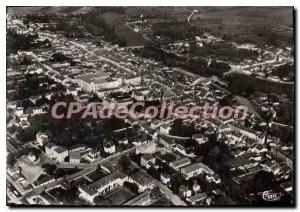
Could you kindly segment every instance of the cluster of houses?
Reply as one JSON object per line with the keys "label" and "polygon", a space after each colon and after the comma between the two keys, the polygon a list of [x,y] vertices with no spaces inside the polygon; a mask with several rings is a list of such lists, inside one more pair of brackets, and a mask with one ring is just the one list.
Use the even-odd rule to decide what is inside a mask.
{"label": "cluster of houses", "polygon": [[[25,129],[29,127],[30,126],[29,117],[34,117],[32,116],[43,114],[47,112],[48,105],[38,106],[29,107],[25,109],[24,108],[21,104],[21,101],[14,101],[8,103],[7,108],[13,111],[13,115],[16,117],[14,125],[23,129]],[[32,97],[29,99],[33,104],[38,98],[39,100],[40,96],[34,96],[36,97]]]}
{"label": "cluster of houses", "polygon": [[[80,163],[83,161],[88,162],[92,162],[96,160],[102,159],[100,151],[97,151],[84,145],[79,145],[75,146],[70,149],[67,149],[63,147],[59,146],[56,145],[51,142],[48,142],[45,146],[45,153],[48,157],[53,159],[59,162],[64,162],[69,158],[67,162],[72,163]],[[111,142],[106,142],[104,145],[104,152],[110,155],[114,154],[116,151],[116,145]]]}

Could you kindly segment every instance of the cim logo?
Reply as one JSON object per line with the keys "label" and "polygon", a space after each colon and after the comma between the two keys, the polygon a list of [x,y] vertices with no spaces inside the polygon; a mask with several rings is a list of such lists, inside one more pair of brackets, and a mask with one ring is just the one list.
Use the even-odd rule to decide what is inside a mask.
{"label": "cim logo", "polygon": [[273,190],[269,190],[269,191],[260,192],[259,195],[262,195],[262,198],[266,201],[276,201],[280,200],[281,196],[283,196],[283,194],[281,193],[275,193],[271,191]]}

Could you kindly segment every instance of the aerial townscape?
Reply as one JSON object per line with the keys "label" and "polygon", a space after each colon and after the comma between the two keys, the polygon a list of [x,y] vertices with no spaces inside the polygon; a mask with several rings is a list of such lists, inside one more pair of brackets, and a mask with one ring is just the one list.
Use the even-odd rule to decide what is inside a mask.
{"label": "aerial townscape", "polygon": [[[28,205],[51,206],[118,206],[125,207],[146,206],[150,207],[165,206],[207,207],[222,206],[295,206],[294,171],[294,104],[294,50],[293,7],[99,7],[71,6],[45,7],[7,7],[6,22],[6,144],[7,148],[6,197],[8,206]],[[104,108],[111,109],[113,113],[102,118],[97,112]],[[132,110],[123,113],[121,118],[116,113],[119,108]]]}

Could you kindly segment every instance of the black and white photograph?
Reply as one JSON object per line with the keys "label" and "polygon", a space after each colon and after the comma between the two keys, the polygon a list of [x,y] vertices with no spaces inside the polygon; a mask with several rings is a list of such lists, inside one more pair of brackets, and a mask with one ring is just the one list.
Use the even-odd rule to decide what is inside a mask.
{"label": "black and white photograph", "polygon": [[36,206],[41,207],[158,207],[183,207],[187,208],[218,207],[295,207],[296,171],[295,163],[296,125],[295,21],[296,9],[292,6],[102,6],[99,2],[99,6],[74,6],[6,5],[6,72],[6,124],[6,148],[2,152],[6,159],[6,205],[10,207]]}

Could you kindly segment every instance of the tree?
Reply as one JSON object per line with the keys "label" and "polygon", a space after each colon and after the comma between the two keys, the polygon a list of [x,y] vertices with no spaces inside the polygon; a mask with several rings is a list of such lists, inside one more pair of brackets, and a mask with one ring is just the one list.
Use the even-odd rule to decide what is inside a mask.
{"label": "tree", "polygon": [[62,177],[65,177],[66,175],[65,171],[62,169],[56,169],[54,172],[54,176],[57,180],[58,179]]}
{"label": "tree", "polygon": [[7,157],[7,161],[6,159],[8,165],[13,166],[15,164],[16,160],[15,155],[12,153],[8,153]]}
{"label": "tree", "polygon": [[131,163],[130,158],[129,160],[128,156],[122,155],[118,161],[118,165],[120,166],[122,170],[127,170],[129,167]]}
{"label": "tree", "polygon": [[130,154],[130,159],[132,160],[139,165],[140,165],[141,157],[141,153],[137,154],[136,155],[134,151],[133,153]]}
{"label": "tree", "polygon": [[151,191],[150,195],[152,199],[158,199],[160,195],[160,189],[158,187],[154,187]]}
{"label": "tree", "polygon": [[134,193],[138,193],[139,188],[138,187],[136,183],[131,183],[127,181],[125,181],[123,185],[128,188]]}
{"label": "tree", "polygon": [[52,176],[52,174],[53,176],[57,167],[56,165],[48,164],[43,164],[42,167],[46,173],[47,173]]}
{"label": "tree", "polygon": [[63,192],[63,202],[66,204],[70,204],[70,205],[74,204],[74,200],[77,199],[77,195],[78,189],[76,186],[72,186],[71,184],[71,188],[68,189]]}
{"label": "tree", "polygon": [[59,52],[55,52],[57,53],[52,54],[50,61],[53,62],[57,62],[59,63],[67,61],[70,62],[71,60],[70,58]]}
{"label": "tree", "polygon": [[150,175],[156,179],[160,179],[160,172],[158,170],[151,166],[151,167],[147,169],[147,171]]}
{"label": "tree", "polygon": [[182,176],[181,178],[180,174],[175,173],[177,174],[172,175],[170,180],[171,184],[171,189],[174,193],[178,193],[179,189],[180,185],[181,186],[183,182]]}
{"label": "tree", "polygon": [[274,183],[274,175],[271,173],[264,171],[262,171],[255,174],[253,180],[253,186],[251,186],[251,190],[254,189],[254,192],[261,192],[266,190],[275,189],[273,188],[277,186]]}
{"label": "tree", "polygon": [[230,70],[231,67],[226,63],[220,62],[215,61],[217,60],[212,60],[211,65],[210,63],[210,67],[216,69],[220,71],[226,72],[226,71]]}
{"label": "tree", "polygon": [[31,148],[31,150],[32,154],[33,154],[37,157],[39,157],[40,153],[41,155],[41,150],[37,148]]}
{"label": "tree", "polygon": [[183,124],[182,119],[179,118],[174,121],[172,127],[171,125],[170,134],[172,135],[184,137],[192,137],[195,131],[194,126],[194,124],[188,124],[190,125]]}
{"label": "tree", "polygon": [[180,119],[175,119],[173,123],[170,130],[170,134],[175,135],[182,135],[182,120]]}

